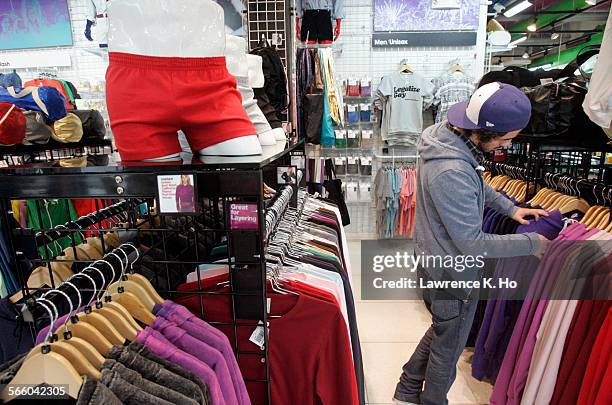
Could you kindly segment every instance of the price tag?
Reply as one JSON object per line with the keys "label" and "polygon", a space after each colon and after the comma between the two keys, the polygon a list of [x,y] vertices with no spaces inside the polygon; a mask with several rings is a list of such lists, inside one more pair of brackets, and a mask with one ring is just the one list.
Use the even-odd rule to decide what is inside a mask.
{"label": "price tag", "polygon": [[349,112],[355,112],[357,108],[356,107],[358,106],[350,104],[347,107]]}
{"label": "price tag", "polygon": [[348,133],[348,138],[351,139],[355,139],[357,136],[357,131],[353,130],[349,130]]}
{"label": "price tag", "polygon": [[365,165],[371,165],[372,161],[372,159],[371,158],[363,157],[360,160],[361,165],[367,166]]}
{"label": "price tag", "polygon": [[361,86],[369,86],[370,84],[370,82],[368,78],[362,78],[361,81]]}
{"label": "price tag", "polygon": [[370,139],[372,137],[373,131],[371,130],[363,130],[362,133],[362,138],[365,139]]}
{"label": "price tag", "polygon": [[334,164],[337,166],[341,166],[345,164],[345,159],[340,157],[336,157],[335,159],[334,157]]}
{"label": "price tag", "polygon": [[259,320],[259,325],[257,326],[252,334],[249,339],[250,341],[258,346],[263,350],[265,346],[265,342],[264,331],[263,322]]}
{"label": "price tag", "polygon": [[335,133],[336,138],[339,139],[344,139],[346,136],[346,134],[344,130],[336,130]]}
{"label": "price tag", "polygon": [[348,160],[348,164],[352,165],[357,164],[357,158],[355,157],[349,157]]}
{"label": "price tag", "polygon": [[353,86],[358,84],[358,83],[357,79],[353,78],[350,78],[348,82],[348,83],[350,83],[348,84]]}
{"label": "price tag", "polygon": [[371,106],[368,104],[360,104],[360,107],[361,111],[370,111]]}

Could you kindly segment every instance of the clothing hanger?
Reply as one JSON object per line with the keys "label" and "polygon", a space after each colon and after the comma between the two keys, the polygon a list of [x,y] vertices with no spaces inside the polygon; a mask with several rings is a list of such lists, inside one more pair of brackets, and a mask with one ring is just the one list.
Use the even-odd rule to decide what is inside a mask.
{"label": "clothing hanger", "polygon": [[464,73],[464,70],[462,66],[458,64],[454,64],[449,70],[451,72],[459,72]]}
{"label": "clothing hanger", "polygon": [[[65,334],[57,335],[62,339],[68,340],[75,336],[83,339],[91,344],[101,355],[105,356],[112,348],[113,344],[95,328],[92,324],[85,322],[81,322],[79,316],[77,314],[72,318],[77,322],[64,323]],[[86,307],[90,308],[91,303],[95,297],[95,292],[97,292],[97,286],[94,279],[86,273],[78,273],[72,278],[82,277],[86,277],[92,284],[94,288],[94,293],[91,300]],[[59,327],[55,332],[60,329]]]}
{"label": "clothing hanger", "polygon": [[[147,292],[154,302],[161,305],[166,301],[158,294],[158,293],[153,286],[150,281],[140,274],[133,272],[133,263],[130,263],[130,267],[131,271],[128,275],[128,279],[142,286]],[[135,252],[137,256],[135,260],[136,262],[140,256],[139,250],[131,243],[126,243],[117,248],[125,255],[127,264],[128,257],[123,250],[123,247],[131,247]]]}
{"label": "clothing hanger", "polygon": [[[78,351],[84,355],[93,366],[98,370],[100,369],[105,360],[92,344],[81,338],[76,336],[71,336],[70,338],[63,341],[77,348]],[[79,289],[70,281],[66,281],[64,284],[71,286],[76,291],[78,299],[77,307],[73,310],[71,305],[71,310],[64,323],[65,332],[63,333],[69,332],[66,325],[73,320],[73,313],[82,306],[82,297]]]}
{"label": "clothing hanger", "polygon": [[[109,296],[103,294],[104,299],[104,306],[95,310],[97,312],[105,316],[123,337],[131,341],[134,341],[138,333],[141,329],[134,328],[132,324],[124,317],[124,313],[116,308],[121,305],[108,300]],[[113,272],[113,280],[115,277],[115,270],[113,266],[106,261],[102,260],[102,261],[110,266]],[[108,255],[115,255],[120,261],[121,259],[113,251]]]}
{"label": "clothing hanger", "polygon": [[577,195],[577,199],[569,201],[563,205],[560,209],[561,214],[566,214],[573,211],[578,211],[584,214],[588,211],[590,207],[589,203],[585,200],[581,198],[581,194],[579,189],[579,185],[580,181],[584,181],[584,179],[580,179],[576,184],[575,191]]}
{"label": "clothing hanger", "polygon": [[[77,399],[84,381],[72,364],[65,357],[58,353],[45,349],[45,352],[41,351],[29,358],[24,360],[22,365],[12,380],[3,388],[0,398],[3,402],[7,403],[16,398],[14,388],[21,386],[38,386],[42,384],[53,386],[59,385],[63,386],[68,385],[67,393],[70,398]],[[51,319],[53,320],[53,314],[50,308],[38,299],[36,302],[48,311]]]}
{"label": "clothing hanger", "polygon": [[[600,229],[604,227],[609,223],[610,217],[610,208],[604,206],[598,213],[596,217],[590,225],[591,229],[594,228]],[[612,206],[611,202],[606,201],[606,197],[602,192],[603,204],[609,203],[607,204]]]}
{"label": "clothing hanger", "polygon": [[120,280],[113,283],[108,287],[108,291],[113,294],[118,293],[120,287],[126,292],[133,294],[144,306],[151,313],[156,303],[151,296],[150,297],[146,289],[139,284],[132,280],[128,280],[124,273],[125,280]]}
{"label": "clothing hanger", "polygon": [[595,191],[596,189],[596,184],[593,187],[593,194],[596,200],[596,205],[592,206],[585,214],[584,218],[579,222],[586,226],[588,230],[592,224],[595,220],[599,214],[605,207],[599,205],[599,200],[597,195]]}
{"label": "clothing hanger", "polygon": [[[65,341],[59,341],[49,342],[51,343],[45,342],[34,347],[26,357],[26,359],[33,356],[46,345],[50,347],[52,351],[61,355],[69,361],[80,375],[86,375],[91,378],[99,380],[100,376],[99,368],[95,368],[89,361],[87,357],[74,346],[69,344]],[[73,306],[72,301],[68,295],[62,291],[57,289],[54,289],[44,294],[41,298],[54,307],[55,313],[55,318],[50,320],[52,326],[59,317],[59,313],[56,306],[50,301],[45,298],[50,292],[56,292],[65,297],[69,304],[71,314],[73,310]]]}
{"label": "clothing hanger", "polygon": [[[111,300],[105,303],[105,305],[110,307],[114,309],[121,314],[126,321],[130,324],[132,328],[138,332],[143,330],[130,313],[124,306],[119,303],[112,300],[112,296],[109,296]],[[126,266],[129,261],[129,257],[125,253],[123,250],[119,250],[126,258]],[[124,266],[122,261],[120,257],[113,252],[109,253],[109,255],[112,254],[120,260],[122,266]]]}
{"label": "clothing hanger", "polygon": [[407,73],[414,73],[415,69],[414,71],[413,67],[409,64],[407,59],[402,59],[400,63],[400,72]]}
{"label": "clothing hanger", "polygon": [[[113,283],[113,289],[109,288],[108,291],[111,295],[111,299],[125,307],[134,318],[149,327],[155,320],[156,316],[151,312],[154,305],[149,308],[141,299],[141,295],[147,295],[143,288],[131,281],[124,281],[126,267],[123,265],[121,277],[118,282]],[[128,285],[128,290],[124,289],[126,284]],[[133,292],[136,291],[139,295]]]}
{"label": "clothing hanger", "polygon": [[[76,314],[80,320],[93,326],[110,342],[114,345],[121,345],[125,344],[126,339],[104,315],[95,310],[90,311],[86,310]],[[94,294],[87,307],[91,308],[94,298],[96,298],[96,309],[101,308],[103,306],[100,295],[104,291],[101,289],[106,285],[106,281],[102,272],[102,271],[93,266],[89,266],[82,270],[84,271],[90,269],[98,272],[102,278],[102,288]]]}

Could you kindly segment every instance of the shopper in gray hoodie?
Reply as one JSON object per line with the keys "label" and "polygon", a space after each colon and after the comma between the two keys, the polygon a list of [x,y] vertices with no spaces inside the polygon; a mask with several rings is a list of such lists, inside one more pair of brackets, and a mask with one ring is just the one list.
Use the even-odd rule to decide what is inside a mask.
{"label": "shopper in gray hoodie", "polygon": [[[531,110],[530,100],[515,86],[494,82],[483,86],[477,90],[468,102],[458,103],[449,109],[448,120],[428,128],[423,132],[418,148],[420,159],[418,178],[415,235],[417,243],[416,255],[452,258],[463,265],[454,267],[440,266],[439,260],[418,269],[418,277],[426,281],[472,281],[481,279],[482,259],[540,254],[545,238],[537,234],[493,235],[482,232],[484,207],[488,206],[524,224],[526,216],[548,216],[547,211],[519,208],[483,181],[483,153],[510,146],[512,140],[529,122]],[[448,405],[447,394],[455,379],[457,362],[466,344],[478,302],[477,291],[466,287],[424,289],[423,296],[426,305],[432,315],[432,324],[405,365],[394,395],[394,404],[401,404]]]}

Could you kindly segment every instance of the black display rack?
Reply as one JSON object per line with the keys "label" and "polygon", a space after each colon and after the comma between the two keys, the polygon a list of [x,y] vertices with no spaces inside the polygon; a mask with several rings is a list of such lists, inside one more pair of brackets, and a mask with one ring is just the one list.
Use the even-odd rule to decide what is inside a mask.
{"label": "black display rack", "polygon": [[[233,327],[236,333],[238,326],[257,326],[261,320],[264,330],[264,348],[260,351],[247,352],[239,350],[237,339],[230,340],[237,356],[258,356],[265,365],[265,378],[245,381],[265,385],[270,399],[270,372],[268,350],[266,275],[266,236],[274,232],[277,221],[266,216],[266,207],[280,203],[264,194],[264,184],[277,190],[277,197],[287,187],[293,188],[292,194],[297,197],[297,186],[278,184],[279,167],[291,166],[291,156],[303,152],[303,142],[265,147],[263,155],[248,157],[192,157],[187,164],[127,164],[115,161],[112,157],[107,165],[78,168],[57,167],[49,163],[37,163],[0,169],[0,209],[3,231],[8,241],[10,267],[16,271],[24,299],[20,302],[34,320],[31,334],[35,335],[48,319],[47,313],[30,298],[56,287],[63,288],[60,280],[53,280],[53,272],[49,270],[50,288],[32,289],[27,286],[27,279],[33,269],[42,266],[51,269],[54,262],[71,262],[72,267],[91,265],[105,272],[107,283],[120,277],[120,272],[109,273],[108,267],[80,255],[77,247],[84,237],[100,238],[106,261],[120,268],[121,264],[111,253],[114,249],[104,242],[104,234],[114,231],[137,246],[147,245],[149,252],[156,248],[161,254],[149,261],[156,274],[152,282],[162,297],[172,299],[186,293],[177,290],[175,280],[196,269],[197,265],[215,263],[225,259],[229,265],[230,293],[206,292],[198,281],[198,291],[188,293],[199,295],[201,317],[206,312],[206,296],[213,294],[230,296],[231,303],[231,323],[209,322],[213,325]],[[36,208],[29,215],[36,215],[42,225],[46,199],[95,199],[95,210],[87,215],[58,226],[34,229],[19,226],[13,217],[11,200],[29,200]],[[194,214],[158,214],[153,207],[158,207],[158,175],[193,174],[198,212]],[[248,204],[256,209],[257,226],[249,229],[232,227],[231,210],[233,204]],[[59,294],[50,291],[49,296],[63,315],[69,312],[68,305]],[[57,257],[52,248],[59,242],[73,252],[74,258]],[[82,276],[77,285],[86,298],[95,294],[90,283]],[[292,198],[288,204],[297,207],[297,198]],[[140,259],[133,267],[138,272]],[[225,245],[218,253],[214,250]],[[285,207],[275,207],[278,212]]]}

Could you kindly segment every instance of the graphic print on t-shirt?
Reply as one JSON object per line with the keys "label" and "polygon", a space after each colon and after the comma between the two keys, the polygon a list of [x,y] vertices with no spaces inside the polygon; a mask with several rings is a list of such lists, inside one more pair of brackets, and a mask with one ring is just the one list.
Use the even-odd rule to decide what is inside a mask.
{"label": "graphic print on t-shirt", "polygon": [[418,138],[423,129],[423,117],[422,113],[424,101],[428,103],[432,96],[433,85],[427,79],[416,73],[395,72],[382,78],[377,94],[378,98],[382,105],[383,115],[381,131],[383,140],[387,140],[391,144],[402,144],[415,146]]}

